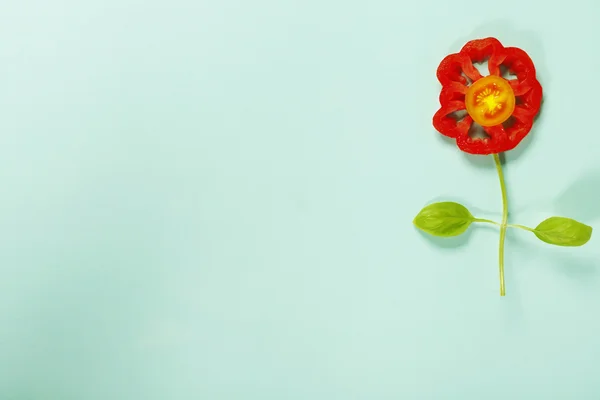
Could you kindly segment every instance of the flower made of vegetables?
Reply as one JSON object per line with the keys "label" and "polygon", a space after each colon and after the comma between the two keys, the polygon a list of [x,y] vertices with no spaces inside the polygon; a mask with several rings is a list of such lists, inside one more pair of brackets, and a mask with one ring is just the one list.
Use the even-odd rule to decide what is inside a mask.
{"label": "flower made of vegetables", "polygon": [[[521,49],[514,47],[504,47],[495,37],[468,41],[458,53],[447,55],[441,62],[437,70],[437,77],[442,86],[439,98],[441,106],[432,119],[434,128],[444,135],[455,139],[459,149],[472,155],[492,155],[499,178],[503,206],[501,222],[476,217],[462,204],[447,201],[430,204],[424,207],[413,220],[415,226],[428,234],[441,237],[451,237],[461,235],[474,223],[486,223],[498,226],[500,230],[499,255],[500,295],[505,296],[504,263],[504,246],[507,228],[515,228],[531,232],[544,243],[567,247],[582,246],[591,239],[592,227],[566,217],[549,217],[533,228],[522,225],[508,223],[508,206],[506,185],[499,153],[514,149],[531,130],[542,101],[542,88],[536,77],[535,67],[530,57]],[[474,64],[487,60],[489,75],[483,77]],[[471,133],[478,124],[488,137],[472,137]],[[514,75],[515,79],[508,79],[508,75]]]}
{"label": "flower made of vegetables", "polygon": [[[437,70],[437,77],[442,86],[441,92],[439,96],[440,108],[433,117],[433,125],[441,134],[456,139],[457,146],[464,152],[483,155],[505,152],[514,149],[530,131],[541,104],[542,88],[536,77],[536,72],[533,62],[526,52],[516,47],[505,47],[495,38],[471,40],[463,46],[460,52],[448,55],[441,62]],[[470,132],[474,124],[480,125],[489,137],[483,138],[471,137]],[[488,60],[489,76],[483,76],[473,64]],[[507,79],[503,77],[509,70],[516,79]]]}

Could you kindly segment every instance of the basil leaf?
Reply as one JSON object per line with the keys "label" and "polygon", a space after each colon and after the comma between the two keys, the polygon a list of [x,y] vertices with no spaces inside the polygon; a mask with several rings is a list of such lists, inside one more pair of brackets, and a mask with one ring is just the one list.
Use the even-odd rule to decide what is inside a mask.
{"label": "basil leaf", "polygon": [[550,217],[539,224],[532,232],[541,240],[547,243],[560,246],[581,246],[588,242],[592,234],[592,227],[586,225],[570,218],[558,217]]}
{"label": "basil leaf", "polygon": [[475,219],[466,207],[456,202],[437,202],[429,205],[423,208],[413,220],[413,224],[418,228],[425,232],[434,236],[447,237],[457,236],[465,232]]}

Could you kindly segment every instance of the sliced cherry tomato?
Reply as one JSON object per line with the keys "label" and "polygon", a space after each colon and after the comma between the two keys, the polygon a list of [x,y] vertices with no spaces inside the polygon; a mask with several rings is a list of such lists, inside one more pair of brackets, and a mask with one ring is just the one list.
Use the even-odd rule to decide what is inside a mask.
{"label": "sliced cherry tomato", "polygon": [[483,126],[492,126],[500,124],[506,121],[513,113],[515,106],[515,96],[512,88],[508,81],[501,77],[495,75],[491,75],[480,79],[473,83],[468,89],[465,98],[465,104],[467,111],[474,121]]}

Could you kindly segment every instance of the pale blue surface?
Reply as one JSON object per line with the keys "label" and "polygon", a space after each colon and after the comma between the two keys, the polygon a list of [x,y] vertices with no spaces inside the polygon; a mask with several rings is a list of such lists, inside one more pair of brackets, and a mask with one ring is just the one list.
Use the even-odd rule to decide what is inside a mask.
{"label": "pale blue surface", "polygon": [[573,0],[561,6],[515,0],[500,3],[464,1],[345,1],[21,0],[0,3],[0,183],[0,398],[8,400],[225,400],[596,399],[600,398],[600,247],[597,235],[583,249],[553,248],[525,232],[510,232],[507,241],[507,298],[498,297],[497,229],[474,229],[466,240],[435,242],[416,231],[410,222],[422,206],[435,199],[459,200],[483,217],[500,219],[501,199],[492,159],[467,157],[433,130],[431,122],[440,88],[434,73],[440,60],[473,37],[496,36],[506,45],[524,48],[534,60],[546,95],[541,116],[529,138],[506,158],[511,222],[532,225],[553,214],[578,218],[600,230],[600,172],[598,118],[600,6],[596,0]]}

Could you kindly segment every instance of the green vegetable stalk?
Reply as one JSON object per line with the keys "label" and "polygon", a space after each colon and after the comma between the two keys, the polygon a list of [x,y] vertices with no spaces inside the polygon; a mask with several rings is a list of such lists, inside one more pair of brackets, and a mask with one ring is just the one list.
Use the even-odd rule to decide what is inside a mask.
{"label": "green vegetable stalk", "polygon": [[441,237],[451,237],[464,234],[472,223],[487,223],[500,227],[499,258],[500,296],[505,296],[504,267],[504,246],[506,230],[512,228],[520,229],[531,232],[542,241],[551,245],[575,247],[584,245],[590,240],[592,233],[592,227],[569,218],[554,216],[546,219],[533,228],[517,224],[508,224],[508,206],[505,182],[499,156],[494,153],[494,158],[500,182],[503,207],[501,223],[487,219],[477,218],[464,206],[455,202],[439,202],[427,205],[418,213],[413,222],[417,228],[431,235]]}

